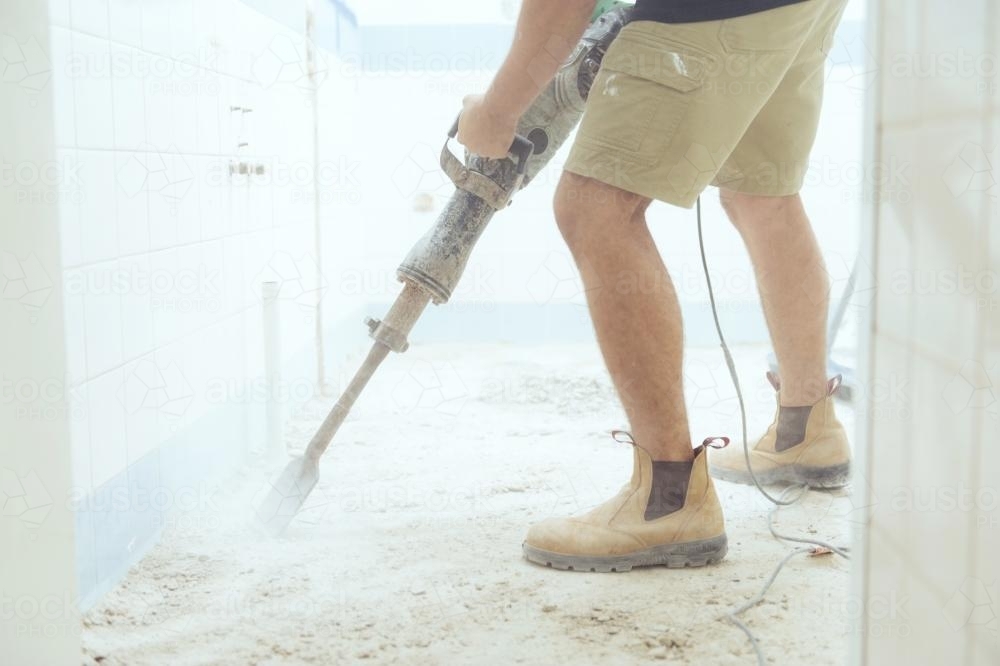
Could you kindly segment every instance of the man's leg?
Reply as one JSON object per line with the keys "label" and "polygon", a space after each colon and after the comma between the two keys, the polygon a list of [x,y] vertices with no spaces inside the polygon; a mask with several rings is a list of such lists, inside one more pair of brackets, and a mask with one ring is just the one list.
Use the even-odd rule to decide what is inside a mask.
{"label": "man's leg", "polygon": [[692,567],[718,562],[726,555],[727,543],[721,506],[708,471],[707,455],[712,439],[693,449],[689,436],[682,386],[682,334],[680,310],[673,287],[645,222],[645,211],[650,200],[588,178],[566,173],[560,183],[555,204],[557,221],[580,269],[600,347],[633,429],[633,473],[630,481],[613,497],[579,516],[546,519],[530,527],[523,546],[526,558],[541,565],[583,571],[626,571],[638,566]]}
{"label": "man's leg", "polygon": [[827,321],[829,305],[829,283],[821,252],[799,196],[775,197],[749,195],[722,190],[722,202],[732,222],[743,238],[753,263],[763,306],[778,363],[781,382],[780,403],[785,407],[813,405],[826,397],[828,390],[826,372],[827,350]]}
{"label": "man's leg", "polygon": [[565,173],[556,194],[555,210],[557,222],[581,272],[590,312],[604,359],[628,417],[635,441],[657,461],[691,461],[693,456],[683,392],[682,374],[683,334],[680,306],[668,273],[646,224],[645,212],[650,200],[592,179]]}
{"label": "man's leg", "polygon": [[[731,219],[743,237],[753,262],[764,308],[779,366],[780,381],[779,404],[774,421],[749,452],[755,478],[762,483],[789,482],[823,488],[838,487],[848,482],[850,467],[850,451],[845,429],[836,416],[831,384],[826,379],[826,326],[829,301],[829,286],[821,254],[799,196],[757,196],[724,191],[722,201]],[[745,483],[752,483],[742,449],[734,448],[712,456],[711,473],[718,478]]]}

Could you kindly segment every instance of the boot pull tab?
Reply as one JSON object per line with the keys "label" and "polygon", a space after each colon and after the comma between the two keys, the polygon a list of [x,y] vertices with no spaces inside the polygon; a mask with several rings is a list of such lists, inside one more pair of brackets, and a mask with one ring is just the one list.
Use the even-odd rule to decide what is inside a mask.
{"label": "boot pull tab", "polygon": [[840,373],[828,381],[828,397],[834,395],[838,391],[841,386],[843,382],[843,376]]}
{"label": "boot pull tab", "polygon": [[776,392],[780,391],[781,385],[781,381],[779,376],[775,372],[768,371],[766,374],[767,379],[773,388]]}
{"label": "boot pull tab", "polygon": [[619,443],[635,446],[637,445],[632,434],[626,431],[618,430],[611,431],[612,438]]}
{"label": "boot pull tab", "polygon": [[711,448],[719,450],[726,448],[730,443],[730,438],[726,437],[709,437],[704,440],[702,446],[704,448]]}

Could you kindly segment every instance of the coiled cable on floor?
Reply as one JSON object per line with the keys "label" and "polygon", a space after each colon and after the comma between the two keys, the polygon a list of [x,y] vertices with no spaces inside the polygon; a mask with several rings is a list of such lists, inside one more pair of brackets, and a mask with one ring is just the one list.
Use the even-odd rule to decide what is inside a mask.
{"label": "coiled cable on floor", "polygon": [[[848,548],[834,546],[818,540],[781,534],[774,527],[774,517],[782,507],[793,505],[802,499],[810,490],[807,485],[794,485],[787,488],[775,498],[764,489],[753,471],[749,451],[748,426],[745,402],[736,367],[721,325],[707,259],[703,229],[701,197],[696,204],[699,246],[715,327],[736,394],[740,409],[743,449],[748,471],[757,490],[774,505],[768,516],[768,526],[771,533],[778,540],[808,545],[810,547],[797,548],[789,553],[782,559],[757,595],[727,613],[725,617],[748,637],[754,649],[759,666],[765,666],[767,661],[758,638],[740,616],[763,601],[767,593],[787,563],[798,555],[816,555],[832,553],[849,560]],[[791,499],[786,498],[791,492],[796,492]]]}

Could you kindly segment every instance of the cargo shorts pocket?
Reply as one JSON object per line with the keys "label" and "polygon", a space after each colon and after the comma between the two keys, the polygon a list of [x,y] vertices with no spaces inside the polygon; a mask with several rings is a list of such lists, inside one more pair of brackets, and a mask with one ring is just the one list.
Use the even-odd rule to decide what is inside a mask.
{"label": "cargo shorts pocket", "polygon": [[639,163],[654,163],[661,158],[686,114],[692,101],[704,84],[707,69],[706,57],[684,46],[662,43],[644,35],[623,32],[608,51],[591,92],[586,118],[581,130],[581,138],[588,142],[601,145],[621,153],[623,158]]}

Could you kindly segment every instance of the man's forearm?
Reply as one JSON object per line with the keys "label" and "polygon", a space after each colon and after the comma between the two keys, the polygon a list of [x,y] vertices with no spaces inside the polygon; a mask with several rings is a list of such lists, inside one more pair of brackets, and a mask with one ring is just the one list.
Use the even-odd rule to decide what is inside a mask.
{"label": "man's forearm", "polygon": [[487,102],[492,113],[516,120],[527,110],[538,95],[557,73],[559,68],[570,54],[587,28],[597,0],[524,0],[519,17],[515,39],[510,52],[486,94]]}

